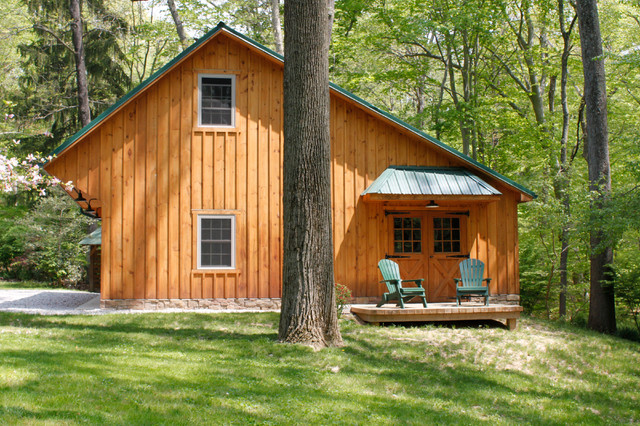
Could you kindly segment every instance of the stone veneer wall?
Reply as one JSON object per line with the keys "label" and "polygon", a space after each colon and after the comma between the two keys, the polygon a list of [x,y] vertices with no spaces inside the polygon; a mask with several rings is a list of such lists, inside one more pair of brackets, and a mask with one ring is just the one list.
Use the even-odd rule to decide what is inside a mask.
{"label": "stone veneer wall", "polygon": [[[281,304],[281,298],[219,298],[215,299],[113,299],[101,300],[100,304],[101,308],[109,309],[148,310],[175,309],[190,309],[235,310],[248,310],[279,311]],[[517,294],[504,294],[502,295],[490,295],[489,304],[495,304],[518,305],[521,297]],[[376,297],[357,297],[351,299],[350,304],[369,304],[376,303],[381,299]],[[471,300],[475,302],[483,302],[485,298],[479,297],[472,297]]]}

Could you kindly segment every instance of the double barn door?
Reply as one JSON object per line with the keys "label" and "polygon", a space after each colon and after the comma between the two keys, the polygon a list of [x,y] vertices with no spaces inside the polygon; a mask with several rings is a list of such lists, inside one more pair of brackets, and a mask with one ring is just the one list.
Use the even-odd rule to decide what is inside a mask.
{"label": "double barn door", "polygon": [[455,300],[455,294],[454,277],[459,277],[459,264],[462,259],[469,257],[469,244],[467,236],[467,226],[468,212],[404,212],[392,213],[388,216],[389,220],[390,244],[386,256],[399,264],[402,277],[408,279],[425,278],[424,286],[427,291],[427,301],[432,302],[445,302]]}

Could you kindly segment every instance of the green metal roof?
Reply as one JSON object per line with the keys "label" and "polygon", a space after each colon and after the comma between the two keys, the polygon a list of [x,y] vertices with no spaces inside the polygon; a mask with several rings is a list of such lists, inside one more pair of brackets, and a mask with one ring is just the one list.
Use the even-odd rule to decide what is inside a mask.
{"label": "green metal roof", "polygon": [[[203,36],[148,78],[93,120],[86,126],[54,150],[51,155],[59,154],[83,136],[134,97],[145,89],[198,48],[219,32],[224,31],[231,34],[257,49],[279,61],[284,62],[283,56],[240,33],[221,22]],[[479,162],[467,156],[387,112],[382,110],[335,84],[330,82],[330,88],[375,113],[393,122],[411,132],[443,149],[464,162],[489,174],[499,180],[536,199],[536,194],[532,191]]]}
{"label": "green metal roof", "polygon": [[79,242],[80,245],[101,245],[101,227],[99,227]]}
{"label": "green metal roof", "polygon": [[396,166],[390,166],[361,194],[416,195],[475,195],[482,196],[501,195],[501,192],[464,168],[444,167]]}

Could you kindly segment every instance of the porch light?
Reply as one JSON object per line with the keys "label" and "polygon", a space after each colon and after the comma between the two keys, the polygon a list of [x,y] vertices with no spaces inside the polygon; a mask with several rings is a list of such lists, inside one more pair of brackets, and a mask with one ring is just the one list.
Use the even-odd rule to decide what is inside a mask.
{"label": "porch light", "polygon": [[429,208],[437,208],[440,206],[433,200],[432,200],[424,207]]}

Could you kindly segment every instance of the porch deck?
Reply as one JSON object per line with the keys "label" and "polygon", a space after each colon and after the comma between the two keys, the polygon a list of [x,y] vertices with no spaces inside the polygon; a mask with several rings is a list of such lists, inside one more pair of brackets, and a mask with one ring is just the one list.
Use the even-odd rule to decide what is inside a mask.
{"label": "porch deck", "polygon": [[407,304],[404,310],[394,304],[388,304],[381,306],[357,304],[351,306],[350,311],[364,322],[376,325],[386,322],[425,322],[479,320],[503,320],[510,331],[516,329],[516,323],[523,309],[520,305],[493,304],[486,306],[480,303],[463,303],[460,307],[454,303],[428,303],[427,309],[418,303]]}

